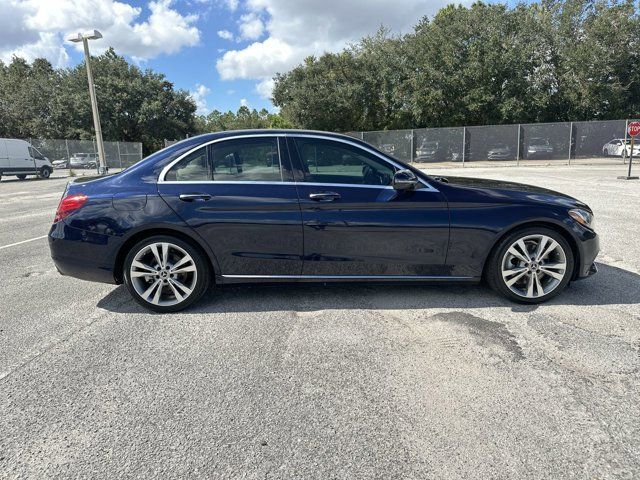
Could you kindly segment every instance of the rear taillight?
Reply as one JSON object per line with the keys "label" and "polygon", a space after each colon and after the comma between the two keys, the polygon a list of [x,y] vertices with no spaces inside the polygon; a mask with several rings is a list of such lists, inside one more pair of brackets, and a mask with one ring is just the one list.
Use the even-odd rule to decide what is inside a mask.
{"label": "rear taillight", "polygon": [[87,195],[81,194],[75,194],[77,195],[72,195],[62,198],[59,204],[55,215],[54,222],[55,223],[65,218],[75,211],[82,207],[88,199]]}

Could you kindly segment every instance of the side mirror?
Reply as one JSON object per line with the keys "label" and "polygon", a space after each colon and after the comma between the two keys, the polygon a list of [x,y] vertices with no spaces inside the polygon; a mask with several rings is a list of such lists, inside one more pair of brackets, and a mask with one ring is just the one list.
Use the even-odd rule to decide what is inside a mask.
{"label": "side mirror", "polygon": [[394,175],[392,185],[394,189],[399,190],[413,190],[418,185],[419,181],[413,172],[407,169],[397,171]]}

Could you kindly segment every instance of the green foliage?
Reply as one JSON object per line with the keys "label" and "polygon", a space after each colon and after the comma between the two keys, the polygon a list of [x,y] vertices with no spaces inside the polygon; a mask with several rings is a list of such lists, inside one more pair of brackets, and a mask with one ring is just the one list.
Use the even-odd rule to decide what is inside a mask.
{"label": "green foliage", "polygon": [[309,58],[293,70],[275,77],[274,104],[279,107],[283,117],[297,127],[344,131],[506,123],[625,118],[637,116],[640,111],[640,69],[636,68],[640,55],[640,14],[633,0],[542,0],[542,3],[520,4],[513,8],[503,5],[478,2],[469,7],[451,5],[441,10],[432,18],[424,17],[409,35],[394,38],[384,29],[339,53]]}
{"label": "green foliage", "polygon": [[293,126],[288,122],[278,113],[273,114],[264,109],[258,111],[255,109],[250,110],[247,106],[241,106],[236,113],[229,111],[224,113],[217,110],[213,111],[206,116],[199,116],[196,120],[196,129],[198,133],[204,133],[229,130],[252,129],[267,129],[290,128]]}
{"label": "green foliage", "polygon": [[[144,71],[129,63],[110,49],[102,55],[92,58],[92,66],[104,140],[141,141],[146,152],[162,148],[164,139],[181,138],[196,131],[195,104],[186,91],[174,89],[172,84],[162,75],[149,70]],[[15,57],[9,65],[0,64],[0,137],[90,139],[94,136],[92,115],[87,83],[86,69],[84,63],[72,69],[55,70],[45,59],[37,59],[30,65],[21,58]]]}

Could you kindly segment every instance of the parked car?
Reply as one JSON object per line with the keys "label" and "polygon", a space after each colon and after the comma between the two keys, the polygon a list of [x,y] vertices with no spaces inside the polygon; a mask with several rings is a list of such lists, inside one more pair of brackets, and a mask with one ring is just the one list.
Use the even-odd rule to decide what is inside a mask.
{"label": "parked car", "polygon": [[38,149],[34,147],[28,142],[18,139],[10,139],[0,138],[0,179],[5,175],[14,175],[23,181],[27,175],[34,175],[48,179],[54,168],[48,158],[43,155]]}
{"label": "parked car", "polygon": [[380,147],[379,147],[381,151],[390,155],[393,155],[395,152],[395,148],[396,148],[395,144],[381,144]]}
{"label": "parked car", "polygon": [[69,163],[70,168],[82,169],[97,168],[99,161],[99,157],[97,153],[76,153],[71,156]]}
{"label": "parked car", "polygon": [[420,145],[416,151],[416,155],[415,160],[418,162],[439,161],[438,157],[440,152],[440,145],[438,141],[428,141],[424,138]]}
{"label": "parked car", "polygon": [[488,149],[487,154],[487,160],[507,160],[514,159],[514,155],[512,154],[512,150],[508,144],[499,143]]}
{"label": "parked car", "polygon": [[[617,138],[619,139],[613,139],[607,143],[603,147],[603,154],[605,157],[610,156],[614,156],[629,157],[631,153],[631,139]],[[633,153],[634,157],[640,154],[640,141],[634,145],[633,149]]]}
{"label": "parked car", "polygon": [[59,159],[52,162],[52,165],[54,169],[64,169],[69,168],[69,159],[63,158],[64,159]]}
{"label": "parked car", "polygon": [[[509,182],[469,178],[433,177],[399,161],[361,141],[337,134],[292,130],[222,131],[186,139],[151,155],[125,171],[111,176],[77,179],[68,185],[60,202],[48,237],[52,258],[61,274],[93,281],[125,284],[132,297],[143,306],[159,312],[177,311],[197,301],[213,284],[303,282],[373,282],[476,283],[484,279],[498,292],[515,302],[540,303],[557,295],[572,281],[594,274],[599,244],[590,207],[572,197],[541,188]],[[198,167],[230,152],[243,161],[243,172]],[[266,168],[259,152],[278,151],[278,168]],[[316,156],[334,159],[319,170],[308,167]],[[341,159],[345,155],[358,159],[359,165],[345,167]]]}
{"label": "parked car", "polygon": [[528,145],[526,152],[527,152],[527,157],[532,159],[537,158],[549,158],[553,154],[554,150],[548,139],[544,138],[531,138]]}

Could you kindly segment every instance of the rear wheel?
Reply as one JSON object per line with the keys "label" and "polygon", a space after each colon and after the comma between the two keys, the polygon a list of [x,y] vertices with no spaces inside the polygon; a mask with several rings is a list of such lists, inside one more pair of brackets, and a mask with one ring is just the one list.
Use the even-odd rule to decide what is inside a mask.
{"label": "rear wheel", "polygon": [[146,308],[159,312],[173,312],[181,310],[196,302],[208,288],[210,284],[210,271],[208,263],[199,250],[183,240],[170,236],[162,236],[150,237],[138,243],[129,251],[124,264],[124,278],[126,286],[133,297],[138,303]]}
{"label": "rear wheel", "polygon": [[15,176],[17,177],[17,178],[21,180],[27,179],[26,178],[27,174],[19,174]]}
{"label": "rear wheel", "polygon": [[541,303],[559,294],[568,284],[572,276],[574,268],[574,257],[570,246],[563,236],[554,230],[544,227],[531,227],[516,231],[506,237],[497,245],[488,261],[486,275],[489,285],[495,290],[510,299],[520,303]]}

